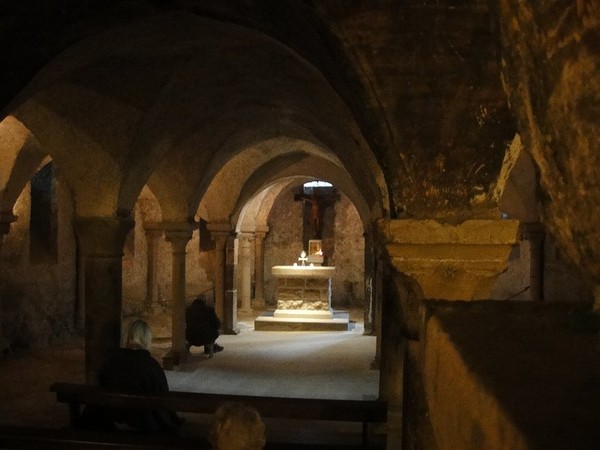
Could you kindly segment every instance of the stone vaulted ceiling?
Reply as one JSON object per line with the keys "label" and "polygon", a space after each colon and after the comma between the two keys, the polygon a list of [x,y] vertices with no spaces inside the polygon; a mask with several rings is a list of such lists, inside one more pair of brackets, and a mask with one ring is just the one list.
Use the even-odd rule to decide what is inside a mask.
{"label": "stone vaulted ceiling", "polygon": [[[501,86],[495,16],[485,2],[383,1],[379,2],[297,1],[61,1],[50,6],[33,0],[22,2],[4,2],[3,53],[11,70],[4,72],[0,97],[6,112],[21,120],[63,169],[80,215],[107,215],[128,211],[146,182],[164,207],[165,221],[193,217],[199,201],[214,176],[229,158],[261,141],[284,136],[318,148],[325,161],[334,158],[360,192],[374,217],[385,215],[458,221],[473,217],[498,217],[497,207],[491,195],[505,152],[515,133]],[[102,201],[85,202],[99,191],[105,193]],[[240,188],[249,174],[239,179]]]}

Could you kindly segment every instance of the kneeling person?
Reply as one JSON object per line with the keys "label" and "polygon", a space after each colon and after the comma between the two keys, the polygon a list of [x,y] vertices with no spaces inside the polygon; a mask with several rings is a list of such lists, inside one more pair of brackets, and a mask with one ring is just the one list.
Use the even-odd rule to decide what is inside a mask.
{"label": "kneeling person", "polygon": [[198,296],[186,310],[186,339],[189,346],[204,346],[204,354],[210,354],[210,345],[213,345],[213,352],[220,352],[224,348],[215,342],[219,335],[219,330],[221,323],[212,306],[207,305],[205,296]]}

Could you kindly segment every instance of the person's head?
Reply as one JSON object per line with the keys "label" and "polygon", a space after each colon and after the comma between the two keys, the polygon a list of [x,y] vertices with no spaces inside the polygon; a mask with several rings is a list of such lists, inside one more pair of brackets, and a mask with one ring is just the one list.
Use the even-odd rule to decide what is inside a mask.
{"label": "person's head", "polygon": [[150,350],[152,345],[152,336],[151,329],[145,321],[141,320],[135,320],[130,326],[127,337],[126,346],[129,348],[133,348]]}
{"label": "person's head", "polygon": [[265,442],[265,426],[257,410],[252,407],[238,403],[227,403],[220,406],[216,411],[210,437],[214,450],[260,450],[264,448]]}
{"label": "person's head", "polygon": [[194,298],[193,304],[200,305],[205,305],[207,304],[206,297],[203,295],[198,295],[195,300]]}

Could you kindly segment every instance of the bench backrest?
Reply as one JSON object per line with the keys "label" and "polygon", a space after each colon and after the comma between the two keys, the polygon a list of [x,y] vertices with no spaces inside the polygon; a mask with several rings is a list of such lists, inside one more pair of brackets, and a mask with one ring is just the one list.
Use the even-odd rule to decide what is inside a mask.
{"label": "bench backrest", "polygon": [[180,392],[174,391],[162,394],[134,393],[125,393],[90,385],[67,383],[54,383],[49,390],[56,393],[57,401],[71,404],[137,408],[153,408],[162,407],[179,412],[212,414],[224,402],[239,402],[255,407],[263,417],[274,417],[298,419],[385,423],[387,419],[387,403],[382,400],[346,400],[264,397],[240,395]]}

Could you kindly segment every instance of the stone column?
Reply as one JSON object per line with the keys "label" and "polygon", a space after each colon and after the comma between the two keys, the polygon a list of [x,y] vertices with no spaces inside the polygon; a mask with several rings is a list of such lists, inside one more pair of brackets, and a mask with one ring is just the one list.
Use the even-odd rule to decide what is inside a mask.
{"label": "stone column", "polygon": [[372,235],[368,233],[363,233],[365,250],[364,255],[364,309],[363,313],[364,327],[364,335],[373,335],[375,331],[374,321],[375,317],[375,307],[373,295],[374,281],[374,266],[375,268],[373,242]]}
{"label": "stone column", "polygon": [[545,230],[541,223],[526,223],[524,226],[524,232],[526,235],[530,244],[530,297],[532,301],[544,301],[544,284],[543,280],[544,268],[544,250]]}
{"label": "stone column", "polygon": [[151,224],[145,226],[145,232],[147,243],[147,263],[146,286],[146,294],[145,303],[146,309],[151,311],[155,307],[157,306],[158,294],[158,278],[157,273],[158,251],[159,238],[162,236],[163,231],[156,226],[158,225],[149,225]]}
{"label": "stone column", "polygon": [[120,346],[121,334],[122,280],[122,257],[125,238],[134,225],[134,221],[129,218],[112,218],[93,217],[89,218],[75,218],[74,227],[83,256],[85,291],[85,374],[87,384],[96,384],[99,371],[110,354]]}
{"label": "stone column", "polygon": [[[17,216],[13,215],[12,212],[2,212],[0,215],[0,275],[2,272],[2,249],[4,238],[9,232],[11,223],[17,221]],[[1,305],[2,305],[2,298],[3,286],[0,285],[0,357],[5,353],[9,351],[9,345],[8,341],[4,337],[3,332],[3,328],[2,317],[3,317]]]}
{"label": "stone column", "polygon": [[4,236],[8,234],[10,230],[10,225],[17,220],[18,217],[12,214],[12,212],[8,212],[4,211],[5,212],[0,212],[0,254],[1,256],[2,247],[4,239]]}
{"label": "stone column", "polygon": [[84,257],[81,244],[79,243],[79,239],[76,235],[77,246],[76,251],[76,278],[77,276],[76,285],[76,300],[74,316],[75,328],[84,335],[85,333],[85,268]]}
{"label": "stone column", "polygon": [[236,232],[231,232],[228,237],[226,246],[225,247],[225,267],[224,284],[225,288],[224,311],[224,318],[222,326],[224,334],[238,334],[239,330],[237,324],[237,289],[235,288],[234,281],[236,278],[236,265],[234,259],[234,251],[236,235]]}
{"label": "stone column", "polygon": [[251,253],[253,234],[243,232],[238,234],[239,251],[237,271],[238,277],[238,293],[241,304],[240,311],[248,314],[252,313],[251,298],[251,282],[252,268]]}
{"label": "stone column", "polygon": [[231,233],[231,227],[227,224],[210,224],[206,225],[210,232],[211,238],[216,243],[214,263],[214,275],[215,311],[221,322],[224,322],[224,309],[225,287],[225,256],[226,246],[228,238]]}
{"label": "stone column", "polygon": [[385,290],[389,292],[383,292],[381,309],[384,319],[381,324],[380,338],[381,342],[380,382],[380,397],[388,402],[388,415],[386,435],[386,450],[402,449],[404,385],[404,368],[406,348],[406,339],[401,335],[399,324],[402,319],[399,305],[394,294],[388,291],[394,285],[386,274]]}
{"label": "stone column", "polygon": [[254,298],[256,308],[265,308],[264,289],[264,239],[269,228],[265,229],[257,229],[255,232],[255,262],[254,266],[255,278],[255,291]]}
{"label": "stone column", "polygon": [[382,255],[378,254],[375,259],[374,277],[373,284],[375,308],[375,321],[373,325],[376,337],[376,353],[374,359],[371,363],[371,369],[380,369],[382,349],[382,329],[383,313],[382,309],[383,295],[384,261]]}
{"label": "stone column", "polygon": [[185,337],[186,280],[186,246],[192,236],[192,225],[185,223],[177,223],[173,224],[164,224],[165,233],[165,237],[172,247],[172,294],[171,298],[172,328],[171,348],[170,353],[173,359],[174,364],[177,365],[185,361],[187,357],[187,349]]}

